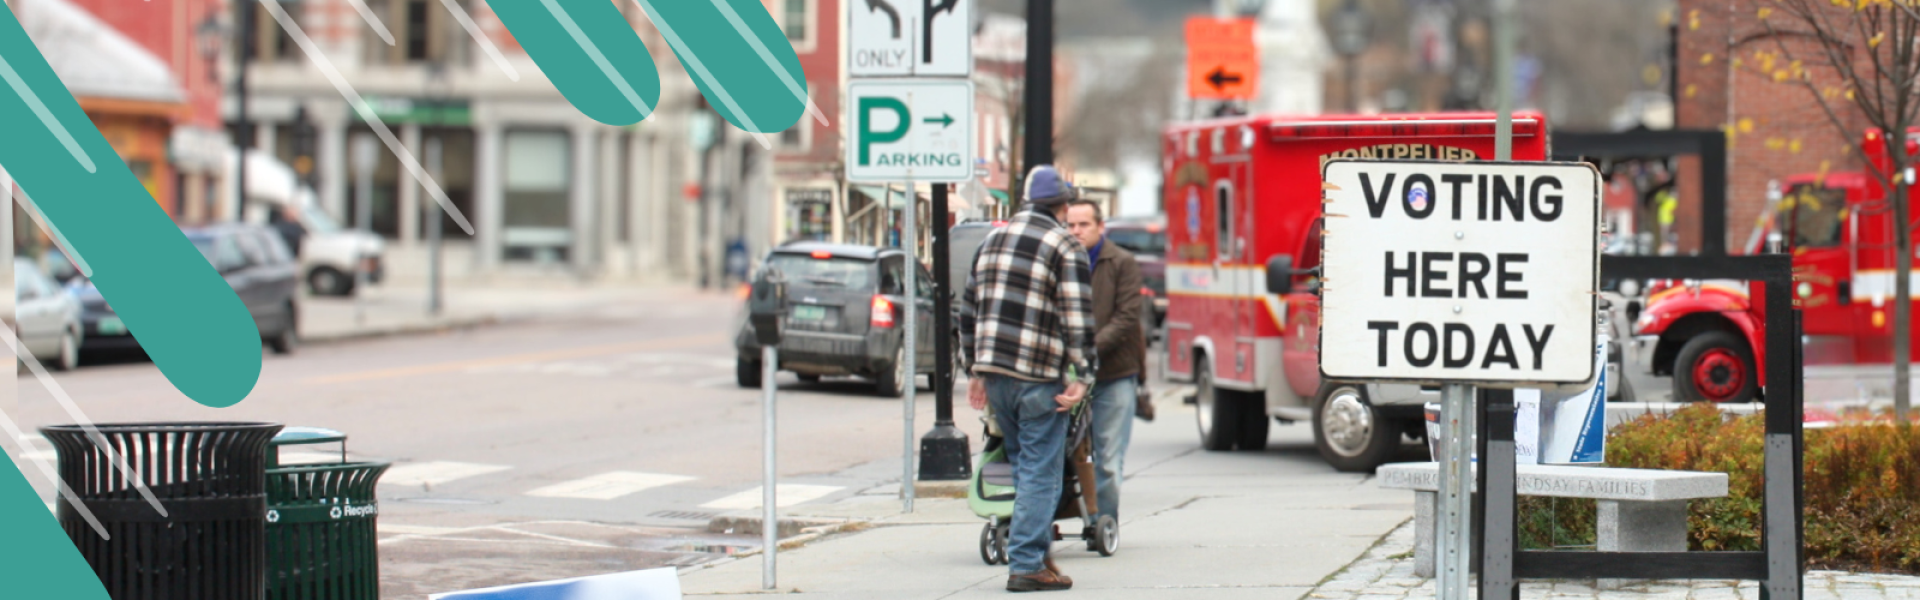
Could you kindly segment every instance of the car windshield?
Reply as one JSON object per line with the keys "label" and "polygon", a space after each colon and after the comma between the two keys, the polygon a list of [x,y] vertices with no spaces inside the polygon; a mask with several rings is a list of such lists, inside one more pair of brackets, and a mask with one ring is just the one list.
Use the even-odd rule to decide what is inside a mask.
{"label": "car windshield", "polygon": [[769,266],[780,270],[789,282],[799,282],[819,286],[829,286],[862,289],[871,287],[872,265],[870,261],[845,258],[832,258],[822,259],[800,254],[776,254],[769,259]]}
{"label": "car windshield", "polygon": [[203,255],[209,263],[217,266],[219,264],[216,260],[216,252],[217,242],[216,238],[210,235],[200,234],[191,234],[187,236],[189,240]]}
{"label": "car windshield", "polygon": [[1141,229],[1108,228],[1106,236],[1110,241],[1136,254],[1155,256],[1163,255],[1165,251],[1165,237],[1163,233],[1156,233]]}
{"label": "car windshield", "polygon": [[341,227],[323,210],[317,207],[309,206],[304,209],[306,224],[313,234],[333,234],[341,231]]}

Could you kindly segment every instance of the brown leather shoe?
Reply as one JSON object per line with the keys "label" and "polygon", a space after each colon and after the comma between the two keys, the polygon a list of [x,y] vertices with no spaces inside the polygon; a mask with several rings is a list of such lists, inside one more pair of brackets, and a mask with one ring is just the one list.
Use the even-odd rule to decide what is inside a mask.
{"label": "brown leather shoe", "polygon": [[1052,558],[1050,553],[1043,558],[1043,563],[1045,570],[1052,573],[1060,579],[1064,581],[1070,586],[1072,582],[1057,565]]}
{"label": "brown leather shoe", "polygon": [[1011,592],[1050,591],[1069,590],[1072,586],[1072,580],[1048,568],[1032,574],[1020,575],[1011,575],[1008,581],[1007,590]]}

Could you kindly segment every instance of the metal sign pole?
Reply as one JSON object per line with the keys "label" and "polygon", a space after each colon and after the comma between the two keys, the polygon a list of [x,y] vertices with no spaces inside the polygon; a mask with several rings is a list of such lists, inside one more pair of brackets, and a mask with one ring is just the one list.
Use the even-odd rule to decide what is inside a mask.
{"label": "metal sign pole", "polygon": [[1469,502],[1472,494],[1473,408],[1475,387],[1467,384],[1450,383],[1443,386],[1443,458],[1440,480],[1440,510],[1437,543],[1441,568],[1439,572],[1438,595],[1441,600],[1467,600],[1471,567],[1471,542],[1472,522]]}
{"label": "metal sign pole", "polygon": [[764,469],[763,480],[763,589],[772,590],[778,585],[776,576],[779,523],[777,518],[776,417],[778,358],[776,345],[768,344],[762,348],[763,430]]}
{"label": "metal sign pole", "polygon": [[[429,251],[429,281],[428,314],[436,316],[440,315],[443,307],[441,262],[443,214],[442,209],[437,202],[424,202],[426,209],[426,228]],[[434,135],[426,144],[427,171],[437,180],[443,180],[443,141],[439,135]]]}
{"label": "metal sign pole", "polygon": [[915,408],[917,392],[917,278],[918,264],[915,255],[917,235],[916,224],[917,203],[915,182],[909,181],[906,185],[906,209],[903,213],[901,243],[906,259],[904,282],[904,367],[896,370],[904,375],[904,442],[902,490],[903,510],[910,513],[914,510],[914,469],[916,461]]}
{"label": "metal sign pole", "polygon": [[[376,141],[371,134],[363,134],[355,139],[354,155],[355,165],[359,171],[357,179],[358,196],[356,203],[356,229],[365,234],[371,234],[371,196],[373,192],[373,171],[377,165],[377,153]],[[366,284],[365,255],[357,248],[355,252],[354,299],[356,323],[365,324],[364,302],[364,296]]]}

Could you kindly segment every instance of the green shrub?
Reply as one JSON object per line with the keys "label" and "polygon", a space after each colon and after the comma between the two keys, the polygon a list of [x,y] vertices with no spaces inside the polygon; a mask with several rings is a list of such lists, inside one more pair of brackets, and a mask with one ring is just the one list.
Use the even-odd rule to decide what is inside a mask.
{"label": "green shrub", "polygon": [[[1920,429],[1907,425],[1862,422],[1806,431],[1804,484],[1806,551],[1811,566],[1920,573]],[[1764,416],[1726,416],[1710,404],[1691,405],[1667,416],[1646,415],[1615,428],[1608,439],[1607,464],[1616,467],[1723,472],[1729,474],[1729,496],[1689,502],[1689,549],[1696,551],[1759,551],[1763,484]],[[1522,546],[1530,549],[1593,545],[1595,504],[1592,500],[1523,497],[1518,502]]]}

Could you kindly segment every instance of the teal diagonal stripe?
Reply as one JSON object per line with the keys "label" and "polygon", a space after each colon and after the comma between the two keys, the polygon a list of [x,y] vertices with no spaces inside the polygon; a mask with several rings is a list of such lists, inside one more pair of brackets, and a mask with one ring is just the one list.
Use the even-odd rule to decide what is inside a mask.
{"label": "teal diagonal stripe", "polygon": [[60,82],[9,9],[0,4],[0,128],[0,166],[4,166],[93,270],[93,281],[167,379],[186,396],[207,406],[226,407],[241,401],[253,389],[261,369],[261,339],[248,311],[224,280],[149,195]]}
{"label": "teal diagonal stripe", "polygon": [[611,125],[630,125],[647,117],[659,103],[660,83],[655,65],[643,43],[613,3],[548,0],[513,0],[489,3],[493,11],[558,90],[580,111],[596,121]]}
{"label": "teal diagonal stripe", "polygon": [[[0,542],[0,598],[53,598],[83,600],[105,600],[109,598],[101,582],[18,469],[18,463],[8,461],[0,470],[0,528],[6,532],[4,542]],[[86,529],[82,535],[95,535],[92,529]]]}
{"label": "teal diagonal stripe", "polygon": [[747,131],[763,133],[782,131],[792,126],[805,111],[807,102],[806,76],[790,43],[759,0],[638,0],[711,106],[730,123]]}

